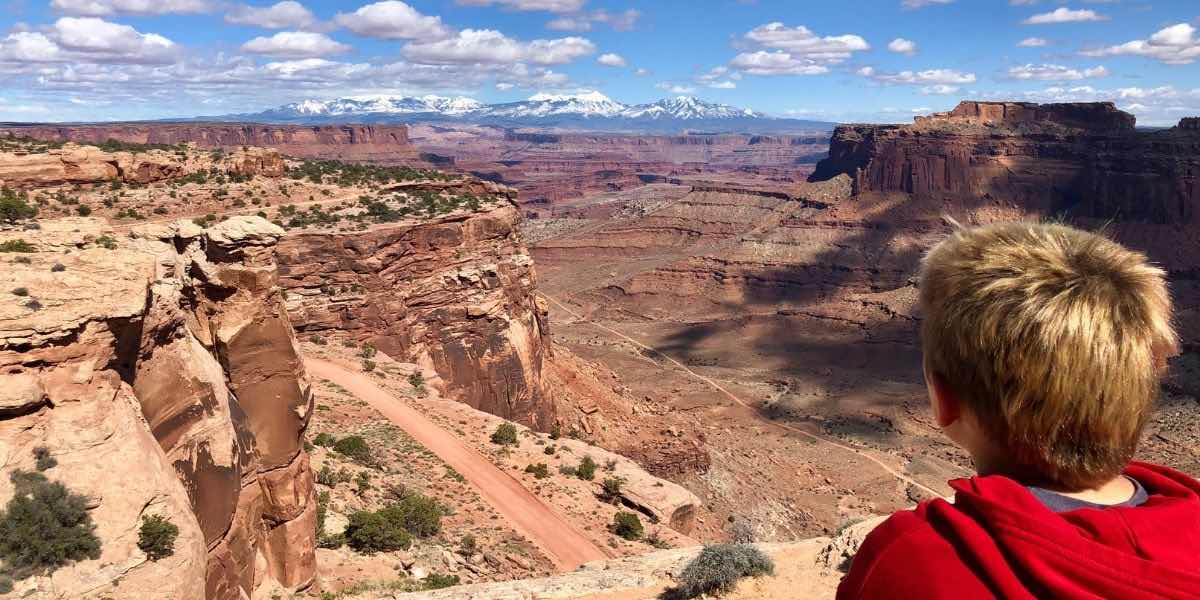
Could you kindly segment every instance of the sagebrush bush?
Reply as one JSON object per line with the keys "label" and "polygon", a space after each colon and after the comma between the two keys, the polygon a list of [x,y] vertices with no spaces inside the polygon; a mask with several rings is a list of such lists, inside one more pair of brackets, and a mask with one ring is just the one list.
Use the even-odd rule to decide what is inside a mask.
{"label": "sagebrush bush", "polygon": [[738,581],[746,577],[755,577],[774,573],[774,562],[756,547],[744,544],[723,544],[705,547],[698,556],[685,567],[679,578],[680,584],[666,597],[677,599],[690,599],[705,595],[720,595],[734,589]]}
{"label": "sagebrush bush", "polygon": [[153,515],[149,516],[143,515],[143,521],[139,531],[138,547],[154,562],[173,554],[175,542],[179,533],[179,528],[168,519],[159,515]]}
{"label": "sagebrush bush", "polygon": [[384,508],[380,512],[399,523],[403,528],[413,535],[419,537],[430,537],[440,532],[441,528],[441,519],[445,514],[445,509],[435,500],[418,493],[408,493],[399,501]]}
{"label": "sagebrush bush", "polygon": [[0,559],[11,576],[19,578],[49,573],[70,562],[85,559],[98,559],[100,555],[100,541],[95,534],[95,526],[87,510],[88,500],[85,496],[71,492],[62,483],[50,481],[40,473],[16,470],[9,476],[14,485],[14,495],[0,514]]}
{"label": "sagebrush bush", "polygon": [[336,452],[350,458],[359,463],[368,464],[372,463],[372,456],[370,448],[365,439],[360,436],[354,435],[339,439],[331,448]]}
{"label": "sagebrush bush", "polygon": [[337,438],[329,433],[322,432],[315,436],[312,443],[317,446],[328,447],[334,446],[337,442]]}
{"label": "sagebrush bush", "polygon": [[379,512],[359,511],[349,515],[349,523],[345,531],[346,543],[352,548],[357,551],[368,554],[381,551],[391,551],[408,549],[412,543],[412,537],[410,533],[397,523],[391,521]]}
{"label": "sagebrush bush", "polygon": [[517,430],[513,424],[509,423],[501,423],[491,436],[492,443],[499,445],[516,445],[519,443]]}
{"label": "sagebrush bush", "polygon": [[39,446],[33,449],[33,455],[36,461],[36,467],[38,471],[45,471],[54,467],[58,464],[56,459],[51,454],[48,448]]}
{"label": "sagebrush bush", "polygon": [[632,541],[640,539],[644,533],[644,527],[640,519],[636,514],[622,511],[615,514],[610,529],[612,533],[624,539]]}
{"label": "sagebrush bush", "polygon": [[616,504],[619,501],[625,481],[622,477],[610,477],[603,480],[600,497],[603,501]]}
{"label": "sagebrush bush", "polygon": [[436,573],[432,573],[423,580],[424,589],[431,590],[442,589],[459,585],[461,581],[459,575],[444,575]]}
{"label": "sagebrush bush", "polygon": [[529,464],[524,470],[527,473],[534,475],[536,479],[543,479],[549,477],[549,469],[547,464],[543,463]]}
{"label": "sagebrush bush", "polygon": [[597,465],[593,459],[589,456],[585,456],[581,460],[579,464],[575,469],[575,473],[578,478],[589,481],[593,480],[594,478]]}

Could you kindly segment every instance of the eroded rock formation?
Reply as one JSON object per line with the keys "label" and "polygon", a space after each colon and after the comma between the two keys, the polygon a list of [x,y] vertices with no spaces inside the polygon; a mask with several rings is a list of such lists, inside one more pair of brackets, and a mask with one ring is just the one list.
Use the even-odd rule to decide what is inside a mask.
{"label": "eroded rock formation", "polygon": [[476,213],[456,213],[423,221],[418,220],[373,226],[362,232],[313,231],[288,234],[279,245],[281,282],[287,292],[292,321],[301,332],[344,330],[395,357],[405,357],[422,365],[445,394],[484,411],[544,430],[554,423],[555,407],[542,388],[542,361],[549,352],[546,312],[535,296],[536,280],[532,261],[515,227],[520,219],[510,188],[473,180],[467,182],[415,183],[404,189],[434,188],[489,195],[503,200]]}
{"label": "eroded rock formation", "polygon": [[222,148],[230,150],[245,146],[254,146],[276,148],[289,155],[308,157],[357,159],[386,159],[390,160],[415,158],[418,152],[409,144],[407,127],[403,125],[330,125],[312,126],[241,123],[190,123],[162,124],[140,123],[114,123],[98,125],[68,125],[40,124],[0,127],[0,133],[46,141],[89,143],[99,143],[110,139],[131,143],[172,145],[191,142],[202,148]]}
{"label": "eroded rock formation", "polygon": [[17,188],[50,187],[68,184],[98,184],[114,182],[134,184],[143,184],[175,179],[196,171],[214,168],[246,176],[282,177],[285,167],[282,156],[275,150],[245,147],[218,158],[206,156],[187,159],[178,154],[160,150],[137,152],[120,151],[108,152],[94,146],[67,144],[62,147],[34,153],[16,152],[0,152],[0,185]]}
{"label": "eroded rock formation", "polygon": [[[311,474],[301,440],[311,408],[311,396],[277,284],[273,246],[283,231],[256,217],[236,217],[204,230],[188,222],[142,226],[116,240],[99,219],[68,219],[44,222],[38,232],[0,232],[0,239],[25,238],[38,248],[27,263],[6,258],[0,277],[5,291],[22,288],[24,296],[0,304],[0,373],[6,390],[18,390],[0,408],[0,450],[5,457],[0,497],[12,495],[7,473],[32,461],[32,447],[46,446],[60,463],[46,474],[95,499],[93,514],[103,551],[100,561],[82,561],[54,573],[50,581],[26,580],[20,586],[34,586],[48,597],[194,598],[240,599],[271,589],[308,587],[315,577],[314,541],[316,505]],[[173,557],[152,563],[136,547],[141,515],[162,513],[182,530]]]}

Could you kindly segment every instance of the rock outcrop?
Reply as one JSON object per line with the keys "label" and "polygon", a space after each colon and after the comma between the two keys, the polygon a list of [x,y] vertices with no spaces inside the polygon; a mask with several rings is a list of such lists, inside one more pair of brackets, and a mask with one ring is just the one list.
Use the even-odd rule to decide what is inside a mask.
{"label": "rock outcrop", "polygon": [[449,189],[459,193],[485,194],[503,199],[479,212],[460,212],[425,220],[414,220],[373,226],[361,232],[318,231],[290,233],[279,245],[281,282],[288,294],[288,305],[294,325],[304,334],[341,329],[391,355],[420,364],[444,394],[478,409],[546,431],[555,420],[555,407],[542,388],[542,362],[549,349],[546,313],[535,296],[536,280],[532,261],[515,227],[521,218],[513,200],[513,189],[473,180],[465,182],[433,182],[406,184],[395,189]]}
{"label": "rock outcrop", "polygon": [[[311,470],[301,444],[311,406],[311,396],[277,283],[273,246],[283,231],[257,217],[236,217],[204,230],[188,222],[142,226],[116,240],[99,219],[70,219],[43,222],[40,231],[0,232],[0,239],[23,238],[37,246],[28,263],[5,257],[0,286],[22,294],[0,305],[0,387],[16,392],[5,396],[0,413],[0,453],[4,454],[0,499],[13,493],[6,474],[31,462],[33,447],[47,447],[59,462],[47,475],[96,500],[92,513],[103,552],[100,560],[82,560],[48,577],[17,582],[49,598],[105,597],[241,599],[273,589],[305,589],[315,578],[314,540],[316,507]],[[152,563],[136,548],[141,515],[166,515],[181,529],[174,556]]]}
{"label": "rock outcrop", "polygon": [[88,143],[100,143],[110,139],[130,143],[174,145],[191,142],[202,148],[231,150],[245,146],[271,147],[293,156],[366,160],[370,159],[393,160],[415,158],[418,153],[409,143],[407,126],[401,125],[330,125],[312,126],[241,123],[200,123],[163,124],[147,123],[115,123],[96,125],[72,125],[40,124],[0,127],[0,133],[46,141]]}
{"label": "rock outcrop", "polygon": [[16,188],[41,188],[72,184],[104,184],[115,182],[130,184],[144,184],[175,179],[199,170],[217,169],[245,176],[282,177],[285,167],[282,156],[274,149],[243,147],[227,155],[214,158],[206,154],[191,156],[159,150],[109,152],[97,147],[69,143],[61,147],[40,152],[0,152],[0,186]]}

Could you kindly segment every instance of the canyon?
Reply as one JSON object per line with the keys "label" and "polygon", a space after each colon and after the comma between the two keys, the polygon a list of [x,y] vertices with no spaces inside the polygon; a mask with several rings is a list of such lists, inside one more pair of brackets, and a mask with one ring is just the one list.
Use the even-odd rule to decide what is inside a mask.
{"label": "canyon", "polygon": [[[972,472],[969,458],[943,438],[929,413],[920,367],[915,272],[923,252],[959,224],[1049,217],[1108,232],[1169,270],[1183,341],[1138,456],[1199,473],[1200,315],[1193,217],[1200,194],[1200,128],[1188,118],[1172,129],[1144,130],[1113,105],[968,102],[907,125],[842,125],[826,133],[635,135],[503,129],[467,124],[368,125],[136,124],[7,128],[53,145],[0,155],[0,180],[38,205],[41,228],[0,227],[0,242],[25,238],[37,246],[25,262],[4,254],[0,283],[12,293],[0,310],[0,372],[11,382],[0,397],[5,469],[33,468],[35,448],[49,448],[60,462],[46,473],[100,500],[92,510],[105,556],[16,583],[24,590],[78,596],[228,598],[352,591],[384,572],[412,585],[437,570],[472,585],[416,594],[423,598],[653,596],[669,585],[698,544],[749,535],[786,566],[776,578],[747,583],[734,598],[831,595],[844,563],[880,516],[950,492],[946,481]],[[611,559],[563,575],[556,553],[495,509],[473,483],[375,410],[399,401],[516,481]],[[419,489],[451,508],[443,533],[402,552],[371,555],[322,545],[321,532],[340,530],[355,511],[376,510],[398,497],[396,490]],[[164,514],[181,528],[174,557],[150,562],[132,544],[141,514]],[[625,509],[646,519],[666,551],[611,535],[607,523]],[[368,439],[380,464],[358,464],[317,442],[319,433]],[[319,359],[359,379],[313,378],[303,360]],[[597,482],[566,475],[584,455],[602,464]],[[596,492],[605,476],[624,479],[624,493],[602,502]],[[75,143],[110,139],[170,148],[104,149]],[[457,548],[464,535],[486,542],[496,556]],[[518,443],[500,446],[491,436],[511,420]],[[313,471],[347,471],[345,482],[315,481]],[[135,463],[137,480],[99,475]],[[352,598],[392,597],[384,588],[365,590]],[[72,217],[83,203],[97,216]]]}

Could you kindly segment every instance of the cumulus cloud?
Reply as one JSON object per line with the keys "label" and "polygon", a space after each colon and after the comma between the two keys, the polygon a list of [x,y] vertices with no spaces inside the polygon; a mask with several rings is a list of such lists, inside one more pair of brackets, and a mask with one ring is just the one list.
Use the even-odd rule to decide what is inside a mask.
{"label": "cumulus cloud", "polygon": [[269,6],[261,7],[242,5],[234,7],[223,19],[228,23],[242,25],[250,25],[269,29],[302,28],[310,27],[316,22],[316,18],[310,10],[298,2],[291,0],[285,0]]}
{"label": "cumulus cloud", "polygon": [[333,18],[334,23],[347,29],[360,36],[385,39],[431,40],[449,37],[453,33],[441,21],[440,17],[423,15],[404,2],[396,0],[385,0],[379,2],[363,6],[352,13],[339,13]]}
{"label": "cumulus cloud", "polygon": [[1092,57],[1100,57],[1124,55],[1142,56],[1175,65],[1190,64],[1200,57],[1200,41],[1195,36],[1196,28],[1188,23],[1180,23],[1160,30],[1144,40],[1134,40],[1120,45],[1082,51],[1081,54]]}
{"label": "cumulus cloud", "polygon": [[694,87],[669,83],[671,82],[659,82],[655,87],[659,89],[667,91],[673,94],[693,94],[697,89]]}
{"label": "cumulus cloud", "polygon": [[1085,22],[1104,21],[1109,18],[1099,14],[1092,10],[1083,9],[1075,10],[1064,7],[1061,7],[1051,12],[1033,15],[1022,22],[1027,25],[1052,24],[1078,22]]}
{"label": "cumulus cloud", "polygon": [[544,11],[558,13],[572,13],[581,11],[587,0],[457,0],[457,4],[472,6],[488,6],[497,5],[514,10],[525,11]]}
{"label": "cumulus cloud", "polygon": [[542,39],[524,42],[510,38],[498,31],[466,29],[451,38],[429,42],[410,43],[403,48],[404,55],[414,61],[426,64],[496,64],[529,63],[540,65],[551,65],[564,64],[594,53],[596,48],[589,40],[579,37],[569,37],[551,40]]}
{"label": "cumulus cloud", "polygon": [[917,9],[933,5],[941,5],[953,3],[955,0],[902,0],[901,5],[907,9]]}
{"label": "cumulus cloud", "polygon": [[1071,81],[1092,78],[1105,77],[1109,75],[1108,70],[1103,66],[1082,69],[1082,70],[1054,64],[1026,64],[1008,68],[1007,77],[1016,80],[1063,81]]}
{"label": "cumulus cloud", "polygon": [[67,15],[101,17],[123,14],[136,15],[193,14],[212,11],[212,4],[207,0],[52,0],[49,6],[56,11]]}
{"label": "cumulus cloud", "polygon": [[920,85],[924,86],[939,85],[957,85],[973,83],[977,80],[975,73],[957,71],[952,69],[933,69],[918,71],[907,70],[896,73],[885,73],[868,66],[860,68],[857,72],[859,75],[887,85]]}
{"label": "cumulus cloud", "polygon": [[1048,45],[1048,41],[1046,39],[1035,37],[1029,37],[1031,38],[1026,38],[1017,43],[1017,47],[1043,47]]}
{"label": "cumulus cloud", "polygon": [[911,56],[915,55],[917,51],[917,46],[915,42],[902,38],[896,38],[889,43],[887,47],[889,51],[900,54]]}
{"label": "cumulus cloud", "polygon": [[734,89],[738,86],[734,81],[742,79],[742,74],[725,66],[717,66],[707,72],[701,74],[696,77],[696,82],[710,88],[719,89]]}
{"label": "cumulus cloud", "polygon": [[735,89],[737,86],[735,82],[731,81],[720,81],[708,84],[710,88],[719,89]]}
{"label": "cumulus cloud", "polygon": [[597,62],[602,65],[613,67],[623,67],[627,65],[626,60],[618,54],[612,53],[606,53],[598,57]]}
{"label": "cumulus cloud", "polygon": [[113,23],[92,17],[62,17],[44,32],[15,32],[0,40],[0,63],[17,63],[5,66],[8,71],[19,70],[20,63],[45,63],[62,62],[87,63],[166,64],[177,59],[179,48],[174,42],[158,34],[139,32],[130,26]]}
{"label": "cumulus cloud", "polygon": [[961,88],[957,86],[942,84],[927,86],[920,88],[920,93],[927,95],[946,95],[955,94],[959,92]]}
{"label": "cumulus cloud", "polygon": [[270,37],[257,37],[243,44],[241,48],[244,52],[278,57],[295,58],[317,57],[348,52],[352,49],[349,45],[340,43],[321,33],[303,32],[280,32]]}
{"label": "cumulus cloud", "polygon": [[620,13],[612,14],[602,9],[587,13],[561,16],[550,21],[546,25],[547,29],[559,31],[586,32],[592,30],[594,24],[598,23],[607,25],[616,31],[628,31],[634,28],[637,21],[641,16],[641,12],[636,9],[628,9]]}
{"label": "cumulus cloud", "polygon": [[829,65],[839,64],[849,59],[854,53],[869,50],[870,46],[862,37],[852,34],[832,36],[819,36],[804,26],[788,27],[778,21],[757,27],[745,34],[744,39],[750,43],[765,48],[757,51],[739,53],[729,64],[747,73],[757,75],[813,75],[827,73]]}

